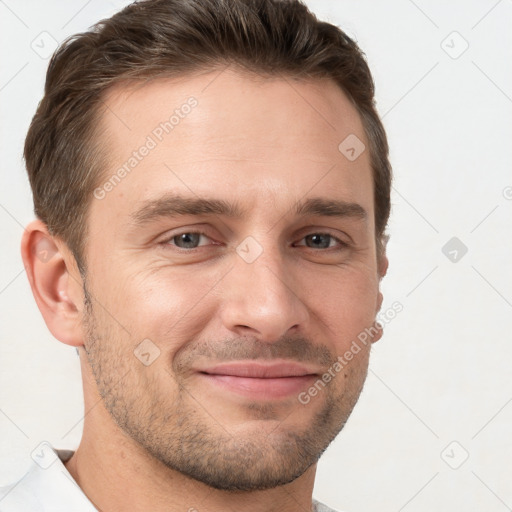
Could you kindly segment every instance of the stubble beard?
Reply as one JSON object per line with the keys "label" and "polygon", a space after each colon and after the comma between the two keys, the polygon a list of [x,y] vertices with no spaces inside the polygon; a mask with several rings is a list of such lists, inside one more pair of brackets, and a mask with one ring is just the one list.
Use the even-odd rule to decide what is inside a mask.
{"label": "stubble beard", "polygon": [[[177,379],[179,392],[172,402],[159,388],[156,380],[134,378],[141,363],[133,356],[131,339],[106,315],[99,321],[90,295],[84,284],[84,310],[85,352],[104,406],[118,427],[132,440],[155,459],[167,467],[213,488],[231,492],[264,490],[290,483],[305,473],[318,459],[343,428],[359,397],[367,374],[368,353],[359,366],[349,364],[335,379],[344,379],[344,386],[327,385],[307,406],[298,402],[296,407],[311,419],[300,427],[288,423],[285,416],[271,432],[263,433],[265,429],[255,428],[247,429],[222,425],[214,419],[215,413],[209,415],[208,406],[197,396]],[[248,417],[262,421],[275,420],[275,411],[272,404],[248,403]],[[324,400],[320,408],[315,400]]]}

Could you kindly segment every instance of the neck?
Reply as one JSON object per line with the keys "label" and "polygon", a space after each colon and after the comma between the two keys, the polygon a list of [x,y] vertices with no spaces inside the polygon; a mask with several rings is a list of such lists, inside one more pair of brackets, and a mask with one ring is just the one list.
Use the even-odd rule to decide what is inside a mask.
{"label": "neck", "polygon": [[316,465],[312,466],[301,476],[293,482],[273,489],[247,492],[243,491],[230,492],[214,489],[167,467],[149,455],[131,446],[129,441],[111,436],[98,436],[89,432],[85,433],[85,428],[81,444],[71,459],[65,463],[67,469],[88,498],[100,512],[112,512],[121,511],[144,512],[148,510],[155,512],[203,512],[225,512],[229,510],[240,512],[285,512],[310,511]]}

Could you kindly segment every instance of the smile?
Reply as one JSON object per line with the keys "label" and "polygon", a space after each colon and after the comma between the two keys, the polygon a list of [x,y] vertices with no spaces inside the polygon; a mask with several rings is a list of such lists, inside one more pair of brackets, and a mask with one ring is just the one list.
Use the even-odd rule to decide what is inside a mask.
{"label": "smile", "polygon": [[209,384],[220,388],[224,390],[255,399],[264,400],[271,400],[284,398],[298,393],[310,384],[313,379],[318,378],[318,369],[290,362],[275,362],[271,364],[260,364],[252,362],[238,362],[218,365],[198,371],[201,378],[206,380]]}

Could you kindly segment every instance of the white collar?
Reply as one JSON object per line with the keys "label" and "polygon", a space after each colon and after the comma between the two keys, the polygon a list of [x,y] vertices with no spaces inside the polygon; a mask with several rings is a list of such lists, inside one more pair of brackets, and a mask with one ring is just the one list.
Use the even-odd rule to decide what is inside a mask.
{"label": "white collar", "polygon": [[0,489],[0,510],[6,510],[14,512],[62,512],[66,511],[81,512],[97,512],[97,510],[83,492],[64,465],[67,460],[73,455],[74,451],[65,449],[55,449],[47,442],[43,442],[31,453],[32,461],[26,473],[16,482]]}

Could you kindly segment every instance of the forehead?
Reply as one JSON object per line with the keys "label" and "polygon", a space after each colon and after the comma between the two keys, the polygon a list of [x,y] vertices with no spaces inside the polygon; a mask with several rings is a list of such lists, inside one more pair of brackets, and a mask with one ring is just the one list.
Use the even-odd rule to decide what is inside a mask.
{"label": "forehead", "polygon": [[[359,114],[344,92],[333,80],[325,79],[298,80],[284,75],[264,77],[229,68],[223,70],[198,72],[178,78],[159,78],[143,82],[122,83],[109,90],[104,100],[105,109],[100,123],[113,142],[127,142],[126,137],[131,138],[142,133],[149,134],[160,124],[170,120],[173,113],[178,115],[179,121],[173,120],[175,129],[179,123],[181,128],[172,131],[173,138],[185,138],[189,136],[203,140],[246,138],[253,136],[253,145],[265,144],[267,148],[278,143],[282,144],[293,137],[303,137],[304,142],[321,141],[332,150],[332,143],[352,133],[364,140],[365,136]],[[193,115],[179,113],[192,98],[197,102],[197,108],[193,108]],[[275,141],[276,132],[281,136]]]}
{"label": "forehead", "polygon": [[107,193],[100,206],[113,208],[120,214],[126,214],[144,202],[169,192],[207,197],[216,196],[235,196],[246,204],[273,207],[290,199],[300,199],[311,190],[313,196],[330,194],[368,202],[373,197],[369,153],[366,149],[356,160],[350,161],[338,148],[345,139],[356,137],[362,148],[368,145],[359,114],[338,85],[328,79],[299,81],[283,76],[267,78],[251,76],[228,68],[186,76],[179,79],[155,79],[142,85],[118,86],[110,91],[104,100],[105,110],[100,121],[103,145],[107,148],[108,163],[98,186],[107,185]]}

